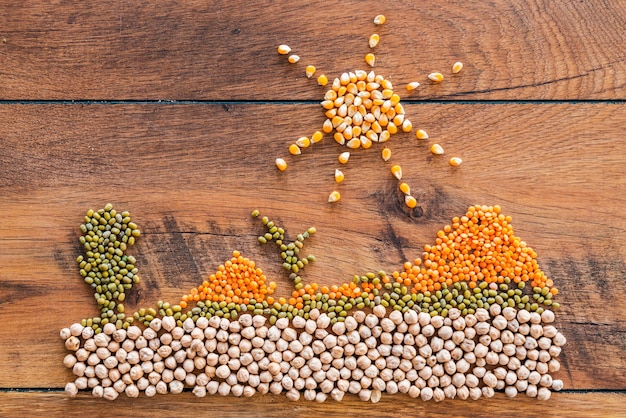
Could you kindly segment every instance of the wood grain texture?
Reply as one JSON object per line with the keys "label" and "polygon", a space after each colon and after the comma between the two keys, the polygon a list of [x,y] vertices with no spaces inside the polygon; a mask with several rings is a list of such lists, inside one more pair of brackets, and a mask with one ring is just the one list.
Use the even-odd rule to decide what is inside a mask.
{"label": "wood grain texture", "polygon": [[[416,80],[426,83],[408,97],[416,100],[433,99],[521,100],[626,99],[626,58],[622,44],[626,33],[626,9],[621,1],[599,1],[497,0],[486,2],[445,1],[434,7],[406,1],[384,5],[363,0],[327,1],[322,8],[318,3],[302,0],[286,2],[254,1],[241,6],[232,2],[210,1],[113,2],[104,7],[100,1],[67,2],[59,0],[47,2],[13,0],[4,2],[5,12],[0,15],[0,83],[0,100],[270,100],[319,99],[303,75],[306,64],[312,64],[330,76],[365,67],[363,58],[368,51],[367,38],[376,30],[383,41],[376,49],[376,70],[391,78],[398,86]],[[461,77],[454,77],[434,87],[425,82],[427,73],[437,70],[449,75],[452,64],[459,59],[466,64]],[[303,60],[292,67],[275,52],[277,44],[288,43]],[[371,19],[380,12],[389,17],[386,25],[376,28]]]}
{"label": "wood grain texture", "polygon": [[[444,1],[433,5],[406,1],[383,4],[361,0],[313,2],[145,1],[126,2],[5,0],[0,24],[0,416],[125,415],[172,413],[266,416],[357,415],[500,416],[625,416],[626,366],[625,359],[626,235],[626,57],[622,43],[626,33],[626,7],[619,1],[492,0],[488,2]],[[568,339],[557,375],[568,389],[545,403],[498,394],[493,400],[418,402],[403,395],[385,396],[375,408],[348,395],[343,403],[288,402],[284,396],[256,396],[249,400],[216,397],[196,398],[191,393],[104,402],[84,393],[71,400],[61,390],[73,375],[61,365],[65,351],[57,330],[96,312],[91,289],[82,283],[75,264],[80,222],[86,210],[109,203],[130,211],[144,233],[133,250],[143,280],[127,298],[127,309],[153,304],[159,299],[175,301],[239,249],[279,283],[279,295],[290,289],[277,253],[255,241],[262,228],[248,215],[254,207],[280,222],[293,235],[314,224],[319,231],[306,245],[317,258],[302,279],[331,285],[369,270],[397,270],[405,260],[416,259],[442,226],[474,204],[500,205],[513,219],[515,233],[537,251],[539,265],[561,290],[557,325]],[[304,77],[304,66],[312,64],[332,78],[345,71],[366,68],[367,39],[373,31],[380,34],[375,71],[388,77],[401,95],[414,126],[428,130],[431,140],[418,142],[411,134],[397,134],[387,144],[394,152],[389,164],[380,160],[380,147],[354,152],[346,167],[341,203],[327,204],[340,147],[329,137],[297,157],[288,156],[287,144],[320,128],[325,117],[317,104],[326,89]],[[420,206],[414,211],[407,210],[388,167],[399,162]],[[293,66],[275,52],[279,43],[288,43],[303,59]],[[431,71],[442,71],[447,79],[435,86],[425,79]],[[431,155],[427,147],[437,141],[447,150],[444,158]],[[286,157],[290,168],[282,174],[273,167],[276,156]],[[464,165],[453,169],[446,161],[452,155],[463,157]],[[460,60],[466,65],[460,75],[449,74],[453,62]],[[376,28],[371,19],[382,12],[388,23]],[[423,84],[410,94],[403,85],[414,80]]]}
{"label": "wood grain texture", "polygon": [[[473,204],[499,204],[512,216],[516,233],[537,251],[540,265],[561,289],[558,325],[572,342],[562,354],[563,369],[558,375],[569,389],[626,389],[625,364],[619,361],[626,347],[623,304],[616,303],[625,297],[626,256],[622,242],[626,230],[623,140],[624,106],[603,104],[454,104],[406,105],[407,115],[431,134],[431,141],[418,141],[410,134],[398,134],[387,143],[421,204],[417,210],[407,212],[387,164],[380,159],[380,146],[356,151],[345,169],[346,181],[339,187],[345,197],[336,206],[325,203],[328,194],[335,186],[332,176],[341,148],[329,137],[297,157],[286,158],[291,166],[284,174],[273,168],[274,157],[287,155],[286,146],[297,136],[316,130],[324,116],[317,105],[111,105],[0,106],[0,118],[12,123],[1,126],[0,187],[0,322],[11,325],[0,328],[0,387],[60,387],[72,376],[66,369],[52,368],[42,376],[39,365],[60,364],[64,351],[57,330],[95,312],[90,288],[82,284],[73,260],[80,251],[77,226],[88,208],[97,209],[110,201],[120,209],[129,209],[144,232],[135,250],[143,281],[126,305],[151,306],[159,299],[174,301],[205,278],[237,248],[258,263],[268,275],[281,284],[279,291],[287,294],[289,287],[277,253],[255,241],[262,228],[248,215],[254,207],[283,224],[294,235],[314,224],[318,230],[308,249],[318,258],[302,278],[326,284],[339,283],[360,272],[399,269],[404,261],[419,257],[424,244],[433,242],[436,231]],[[445,157],[433,157],[426,148],[436,140],[452,155],[461,155],[465,161],[461,167],[450,168]],[[260,121],[277,117],[280,122],[271,129],[253,129]],[[19,334],[23,344],[15,345],[13,334]],[[600,294],[609,288],[612,300]]]}
{"label": "wood grain texture", "polygon": [[308,402],[291,402],[282,397],[267,395],[256,395],[250,399],[214,396],[199,399],[190,393],[147,398],[143,396],[133,399],[120,397],[113,403],[100,399],[95,399],[88,394],[82,394],[71,400],[61,393],[0,393],[0,414],[8,416],[62,416],[71,411],[79,411],[86,416],[101,417],[117,416],[121,417],[142,415],[181,414],[203,416],[217,414],[222,417],[236,417],[247,416],[262,417],[345,416],[345,411],[363,417],[379,416],[382,410],[385,416],[413,416],[446,417],[469,416],[477,417],[498,416],[502,417],[520,416],[562,417],[565,410],[571,418],[603,417],[625,417],[623,406],[626,401],[626,394],[585,393],[556,393],[548,402],[535,401],[531,402],[525,396],[507,400],[502,393],[491,399],[476,401],[445,400],[439,403],[416,400],[404,395],[383,396],[380,402],[373,407],[370,403],[362,402],[352,395],[347,395],[341,403],[330,401],[324,403]]}

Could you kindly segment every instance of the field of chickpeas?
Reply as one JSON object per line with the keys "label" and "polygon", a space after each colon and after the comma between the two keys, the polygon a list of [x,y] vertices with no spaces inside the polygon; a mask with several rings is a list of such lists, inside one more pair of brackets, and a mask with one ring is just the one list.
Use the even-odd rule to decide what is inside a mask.
{"label": "field of chickpeas", "polygon": [[384,4],[356,1],[319,3],[301,2],[110,4],[88,1],[73,6],[14,2],[0,18],[0,80],[0,295],[0,415],[9,416],[212,414],[227,416],[305,416],[358,414],[365,416],[501,416],[518,415],[621,416],[625,398],[623,319],[625,206],[623,137],[626,64],[621,49],[626,11],[615,4],[494,1],[490,3]]}

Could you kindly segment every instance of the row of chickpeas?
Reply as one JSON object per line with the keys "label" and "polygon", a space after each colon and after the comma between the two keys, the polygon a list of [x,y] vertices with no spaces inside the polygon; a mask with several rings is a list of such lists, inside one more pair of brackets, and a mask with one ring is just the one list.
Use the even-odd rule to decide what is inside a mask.
{"label": "row of chickpeas", "polygon": [[550,310],[540,314],[493,305],[490,311],[481,308],[474,314],[463,316],[454,308],[446,318],[413,311],[388,313],[384,307],[376,306],[371,313],[360,311],[333,325],[326,314],[313,310],[308,321],[301,317],[280,318],[270,327],[265,316],[245,314],[233,321],[217,317],[186,320],[180,328],[173,317],[155,318],[145,330],[135,326],[117,330],[113,324],[105,325],[101,334],[94,334],[93,329],[76,324],[61,331],[67,349],[71,351],[64,359],[65,366],[71,369],[76,379],[66,385],[66,392],[73,397],[81,390],[91,389],[93,396],[114,400],[122,393],[135,398],[142,390],[148,397],[160,393],[180,393],[187,386],[198,396],[209,394],[251,396],[257,393],[285,393],[290,400],[305,399],[323,401],[329,397],[340,401],[346,393],[356,394],[361,400],[377,402],[383,393],[403,393],[426,400],[430,399],[491,397],[498,390],[513,398],[520,392],[544,400],[549,398],[552,390],[560,390],[563,383],[550,375],[560,369],[558,357],[565,338],[552,324],[554,316]]}

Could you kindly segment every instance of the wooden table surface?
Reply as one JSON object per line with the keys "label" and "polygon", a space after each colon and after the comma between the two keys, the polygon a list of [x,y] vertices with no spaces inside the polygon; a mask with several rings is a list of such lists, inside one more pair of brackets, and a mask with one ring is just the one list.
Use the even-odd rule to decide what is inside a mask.
{"label": "wooden table surface", "polygon": [[[155,413],[235,416],[398,415],[451,415],[614,416],[626,413],[626,284],[626,139],[626,3],[622,1],[493,0],[485,3],[450,0],[436,2],[301,1],[114,1],[48,2],[4,0],[0,26],[0,416],[151,415]],[[144,233],[134,249],[142,281],[130,298],[132,306],[152,306],[158,299],[175,300],[206,277],[236,249],[257,262],[287,293],[290,285],[273,253],[255,241],[261,230],[248,214],[256,207],[294,233],[314,224],[319,231],[308,245],[317,258],[303,278],[325,284],[339,283],[363,271],[400,269],[404,261],[416,259],[438,229],[474,204],[498,205],[513,218],[515,233],[537,251],[539,265],[560,289],[557,325],[569,340],[561,356],[564,390],[547,402],[503,396],[475,401],[424,402],[401,395],[385,396],[375,407],[348,395],[342,403],[289,402],[284,396],[256,395],[250,399],[194,396],[190,393],[119,400],[112,404],[84,393],[70,400],[62,390],[73,375],[61,365],[65,352],[58,329],[97,312],[90,287],[83,284],[74,261],[80,250],[78,226],[87,210],[109,203],[130,211]],[[367,38],[376,31],[381,35],[375,70],[393,81],[414,126],[427,130],[432,139],[419,143],[411,133],[399,133],[387,142],[420,204],[414,212],[404,206],[378,146],[355,152],[346,168],[341,203],[327,204],[340,148],[330,137],[295,158],[286,153],[289,143],[320,128],[325,118],[319,104],[326,89],[304,76],[304,66],[312,64],[331,78],[366,66]],[[289,44],[302,60],[293,66],[275,52],[280,43]],[[435,141],[445,146],[445,158],[430,155],[427,146]],[[438,69],[447,76],[441,84],[428,83],[425,75]],[[276,156],[285,156],[290,168],[282,174],[273,165]],[[463,158],[462,167],[451,168],[446,159],[454,154]],[[371,19],[380,12],[388,17],[385,26],[375,27]],[[449,71],[455,60],[466,64],[462,72],[453,76]],[[409,93],[403,86],[416,79],[423,85]]]}

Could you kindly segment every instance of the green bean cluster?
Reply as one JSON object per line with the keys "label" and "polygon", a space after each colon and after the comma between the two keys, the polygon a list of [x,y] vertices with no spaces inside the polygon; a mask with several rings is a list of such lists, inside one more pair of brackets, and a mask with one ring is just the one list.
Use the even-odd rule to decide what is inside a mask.
{"label": "green bean cluster", "polygon": [[136,224],[131,221],[130,214],[126,211],[118,213],[110,203],[98,211],[89,210],[84,218],[84,223],[80,225],[81,235],[79,239],[85,253],[77,258],[81,276],[95,291],[94,296],[101,316],[83,320],[83,325],[93,327],[96,332],[100,332],[102,326],[110,322],[115,324],[117,328],[126,328],[130,322],[126,316],[123,304],[126,294],[139,279],[135,265],[136,261],[134,257],[125,255],[126,250],[133,245],[141,233]]}

